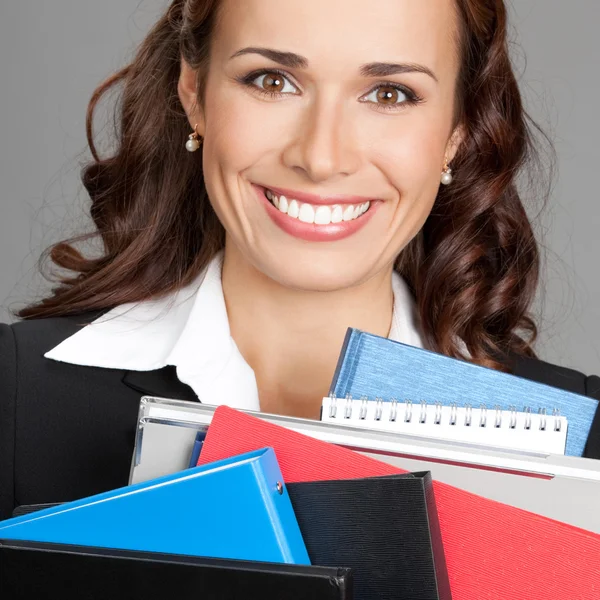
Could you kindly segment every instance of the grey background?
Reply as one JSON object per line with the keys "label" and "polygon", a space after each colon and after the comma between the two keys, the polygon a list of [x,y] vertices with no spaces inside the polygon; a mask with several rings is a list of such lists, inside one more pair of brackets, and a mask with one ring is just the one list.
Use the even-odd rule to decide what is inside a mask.
{"label": "grey background", "polygon": [[[86,198],[79,181],[79,164],[85,160],[85,109],[92,91],[99,82],[124,63],[167,2],[160,0],[1,0],[0,7],[0,71],[1,75],[0,146],[0,321],[11,322],[11,311],[44,293],[49,287],[36,271],[36,260],[45,246],[86,228],[85,212]],[[600,47],[596,25],[600,20],[599,0],[510,0],[512,17],[511,40],[528,111],[550,135],[558,153],[558,170],[549,204],[535,224],[546,252],[543,282],[535,308],[541,331],[537,349],[543,359],[589,372],[600,373],[600,203],[596,187],[600,170],[600,122],[597,111],[600,89],[598,82]],[[531,215],[537,214],[537,204],[532,204]]]}

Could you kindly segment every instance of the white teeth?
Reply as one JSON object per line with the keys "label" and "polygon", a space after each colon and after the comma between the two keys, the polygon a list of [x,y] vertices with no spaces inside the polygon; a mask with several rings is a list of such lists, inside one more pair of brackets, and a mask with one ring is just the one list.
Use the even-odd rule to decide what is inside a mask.
{"label": "white teeth", "polygon": [[298,218],[299,216],[299,206],[298,202],[294,199],[292,199],[289,203],[288,209],[287,213],[289,217]]}
{"label": "white teeth", "polygon": [[341,206],[336,204],[333,208],[331,215],[331,222],[334,223],[338,223],[342,221],[343,219],[343,210]]}
{"label": "white teeth", "polygon": [[308,204],[303,204],[300,208],[298,219],[303,222],[308,223],[314,223],[315,219],[315,211],[312,205]]}
{"label": "white teeth", "polygon": [[319,206],[316,210],[314,220],[315,224],[322,225],[326,225],[330,223],[332,214],[331,208],[328,206]]}
{"label": "white teeth", "polygon": [[301,203],[294,199],[288,200],[284,195],[278,196],[269,190],[265,188],[265,195],[270,202],[281,212],[292,218],[296,218],[305,223],[313,223],[319,225],[326,225],[332,223],[337,223],[354,220],[366,212],[370,206],[370,202],[366,202],[358,205],[313,205],[306,203]]}
{"label": "white teeth", "polygon": [[345,221],[349,221],[353,219],[354,217],[354,207],[353,205],[349,205],[344,209],[343,216],[343,220]]}
{"label": "white teeth", "polygon": [[287,198],[283,195],[282,194],[279,198],[279,205],[278,207],[281,213],[286,213],[288,212],[288,203]]}

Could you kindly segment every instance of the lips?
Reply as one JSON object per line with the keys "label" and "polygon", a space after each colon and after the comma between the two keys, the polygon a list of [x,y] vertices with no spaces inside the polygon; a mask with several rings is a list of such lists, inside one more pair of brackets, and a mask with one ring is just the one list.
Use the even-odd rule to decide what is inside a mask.
{"label": "lips", "polygon": [[278,196],[284,195],[288,198],[294,198],[300,202],[314,204],[312,205],[361,204],[371,200],[380,200],[371,196],[349,195],[329,195],[323,196],[301,191],[278,187],[268,186],[263,185],[263,189],[268,189],[274,194]]}
{"label": "lips", "polygon": [[308,202],[301,202],[294,198],[289,198],[284,195],[277,195],[272,190],[265,188],[265,196],[281,213],[286,214],[291,218],[295,218],[305,223],[319,225],[328,225],[331,223],[340,223],[344,221],[350,221],[358,218],[368,211],[371,203],[369,201],[359,204],[335,204],[331,205],[323,204],[315,204]]}
{"label": "lips", "polygon": [[278,227],[287,233],[297,238],[307,241],[337,241],[348,237],[358,232],[368,223],[382,202],[378,201],[372,201],[356,196],[337,196],[324,198],[297,192],[292,192],[297,197],[287,196],[278,188],[268,188],[252,184],[259,199],[266,208],[267,213]]}

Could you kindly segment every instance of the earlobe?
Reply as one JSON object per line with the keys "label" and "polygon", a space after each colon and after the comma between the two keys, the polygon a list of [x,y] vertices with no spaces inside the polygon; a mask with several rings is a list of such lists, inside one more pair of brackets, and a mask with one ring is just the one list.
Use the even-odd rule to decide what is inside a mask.
{"label": "earlobe", "polygon": [[192,129],[197,125],[197,132],[200,136],[204,136],[205,123],[203,110],[198,102],[197,85],[197,72],[189,66],[187,62],[182,57],[180,74],[178,82],[178,94],[181,103],[188,117],[188,120]]}

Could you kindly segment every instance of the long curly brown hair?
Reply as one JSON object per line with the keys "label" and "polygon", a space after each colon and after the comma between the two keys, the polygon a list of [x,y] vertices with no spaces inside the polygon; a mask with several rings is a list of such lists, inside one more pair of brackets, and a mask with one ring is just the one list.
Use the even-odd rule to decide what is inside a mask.
{"label": "long curly brown hair", "polygon": [[[217,19],[219,0],[175,0],[143,41],[133,61],[101,84],[92,96],[87,113],[87,137],[93,160],[82,171],[82,180],[91,200],[91,215],[104,250],[99,257],[84,256],[74,239],[53,246],[46,254],[63,271],[51,296],[19,312],[21,318],[39,318],[79,314],[164,295],[192,282],[224,244],[224,231],[208,200],[200,165],[187,159],[183,141],[189,133],[189,123],[176,93],[181,55],[199,74],[199,89],[202,93],[209,54],[209,40]],[[427,345],[438,352],[504,370],[509,355],[534,356],[532,345],[538,331],[528,312],[538,284],[539,254],[532,228],[516,186],[516,178],[534,152],[533,124],[525,112],[508,51],[505,0],[457,0],[462,65],[457,90],[456,123],[463,125],[465,138],[453,162],[454,182],[441,187],[432,211],[420,233],[401,253],[396,266],[414,292]],[[116,112],[115,151],[101,159],[94,143],[93,116],[101,97],[114,88],[120,91]]]}

